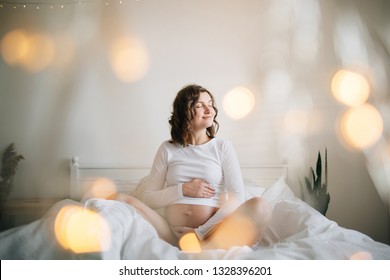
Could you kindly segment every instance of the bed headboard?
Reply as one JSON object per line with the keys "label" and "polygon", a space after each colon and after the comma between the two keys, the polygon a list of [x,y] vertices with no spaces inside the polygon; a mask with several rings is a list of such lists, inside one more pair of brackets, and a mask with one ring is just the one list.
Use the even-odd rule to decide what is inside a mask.
{"label": "bed headboard", "polygon": [[[79,201],[82,197],[91,187],[96,180],[104,178],[114,182],[118,192],[130,193],[136,186],[142,178],[149,174],[150,167],[145,167],[105,166],[81,165],[77,156],[76,156],[71,159],[70,166],[70,187],[69,196],[71,199]],[[286,165],[260,165],[258,166],[242,166],[241,169],[244,181],[264,187],[269,187],[283,175],[287,180],[288,171]]]}

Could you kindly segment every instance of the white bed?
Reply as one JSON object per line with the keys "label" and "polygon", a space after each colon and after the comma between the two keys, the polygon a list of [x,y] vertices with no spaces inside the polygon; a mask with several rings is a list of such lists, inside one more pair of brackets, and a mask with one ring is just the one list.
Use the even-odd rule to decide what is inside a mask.
{"label": "white bed", "polygon": [[[195,253],[184,252],[158,238],[157,234],[153,227],[137,213],[134,208],[127,204],[102,198],[90,198],[91,188],[98,179],[110,180],[118,191],[136,194],[138,182],[150,172],[148,167],[106,167],[80,164],[79,158],[75,157],[71,159],[70,174],[70,187],[69,198],[56,203],[42,218],[29,224],[0,233],[0,259],[170,259],[265,259],[269,260],[292,259],[390,259],[390,246],[375,241],[362,233],[341,227],[325,217],[295,196],[287,184],[288,172],[287,167],[282,165],[260,166],[246,166],[242,167],[247,197],[262,196],[269,200],[273,206],[273,221],[260,242],[252,247],[234,247],[228,250],[207,250]],[[101,250],[89,253],[76,253],[70,249],[63,249],[56,237],[56,229],[58,229],[58,217],[62,210],[72,205],[85,209],[93,209],[108,227],[102,231],[80,222],[79,227],[98,240]]]}
{"label": "white bed", "polygon": [[[148,167],[139,167],[118,166],[114,167],[100,166],[90,164],[84,165],[80,164],[79,158],[75,156],[72,159],[70,163],[70,188],[69,197],[74,200],[80,201],[90,189],[96,184],[97,180],[105,178],[111,180],[115,185],[117,192],[130,193],[134,191],[141,179],[148,175],[150,168]],[[247,190],[259,194],[274,183],[280,178],[283,177],[287,179],[288,175],[288,170],[286,165],[265,165],[257,166],[254,165],[250,166],[242,166],[241,170],[246,186],[248,186]]]}

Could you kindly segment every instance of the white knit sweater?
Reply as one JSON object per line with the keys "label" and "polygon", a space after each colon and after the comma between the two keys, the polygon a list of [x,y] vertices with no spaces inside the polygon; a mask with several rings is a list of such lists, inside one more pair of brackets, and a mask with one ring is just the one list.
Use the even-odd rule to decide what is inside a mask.
{"label": "white knit sweater", "polygon": [[[213,138],[207,143],[200,145],[191,145],[186,147],[166,141],[161,144],[156,154],[151,171],[149,175],[148,182],[144,189],[143,198],[144,202],[153,208],[162,208],[174,203],[206,205],[219,208],[215,215],[210,218],[206,223],[194,230],[201,240],[212,227],[216,225],[227,215],[240,205],[245,200],[244,191],[244,186],[239,164],[234,148],[230,142],[219,138]],[[193,179],[203,179],[213,186],[216,192],[215,196],[211,198],[194,198],[184,196],[182,190],[182,184]]]}

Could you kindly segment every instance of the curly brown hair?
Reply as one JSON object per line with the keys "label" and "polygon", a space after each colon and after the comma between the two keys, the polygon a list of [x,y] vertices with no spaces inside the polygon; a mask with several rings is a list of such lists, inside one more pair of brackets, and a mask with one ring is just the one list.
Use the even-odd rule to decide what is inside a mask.
{"label": "curly brown hair", "polygon": [[210,95],[212,102],[212,106],[215,111],[215,117],[214,115],[213,125],[207,128],[207,135],[213,139],[218,130],[219,125],[216,119],[218,112],[218,110],[215,105],[215,101],[214,97],[208,90],[201,86],[195,84],[191,84],[184,87],[178,92],[174,100],[173,104],[173,108],[169,122],[171,129],[170,131],[171,135],[171,143],[177,143],[182,145],[187,146],[192,143],[192,134],[191,123],[196,113],[195,106],[198,100],[201,92],[206,92]]}

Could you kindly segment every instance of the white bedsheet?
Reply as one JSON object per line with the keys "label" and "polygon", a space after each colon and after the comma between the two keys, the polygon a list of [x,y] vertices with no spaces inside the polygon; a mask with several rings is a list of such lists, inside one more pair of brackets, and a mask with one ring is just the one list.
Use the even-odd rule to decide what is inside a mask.
{"label": "white bedsheet", "polygon": [[357,258],[370,259],[390,259],[390,246],[375,241],[362,233],[340,227],[334,222],[326,218],[299,199],[294,197],[289,189],[282,181],[264,192],[263,196],[270,200],[274,207],[273,220],[262,241],[254,247],[234,247],[228,250],[207,250],[200,253],[185,253],[158,238],[157,234],[153,227],[137,213],[133,207],[121,202],[97,199],[87,200],[88,206],[99,212],[108,223],[111,231],[111,246],[105,252],[76,254],[68,250],[62,249],[55,237],[54,226],[56,214],[66,205],[80,205],[80,203],[70,200],[63,200],[54,205],[44,217],[30,224],[8,230],[0,234],[0,259],[149,259],[265,259],[269,260],[294,259],[329,259],[333,260]]}

